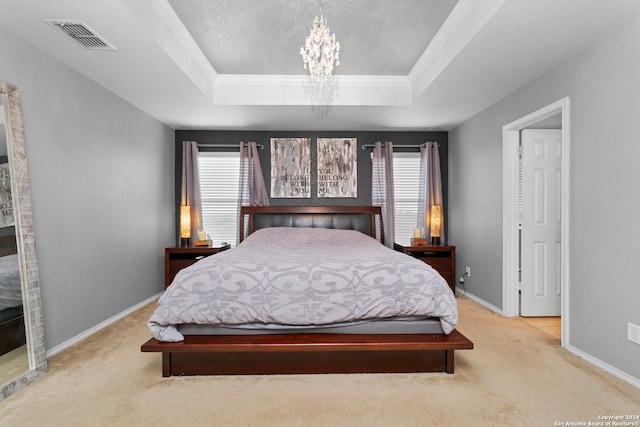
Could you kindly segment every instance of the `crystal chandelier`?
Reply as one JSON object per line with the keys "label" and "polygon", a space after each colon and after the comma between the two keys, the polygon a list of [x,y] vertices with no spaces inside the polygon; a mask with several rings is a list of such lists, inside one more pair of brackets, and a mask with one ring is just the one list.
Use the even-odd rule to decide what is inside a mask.
{"label": "crystal chandelier", "polygon": [[314,18],[313,25],[310,34],[306,37],[304,46],[299,50],[304,62],[304,68],[309,70],[311,78],[316,81],[325,81],[331,76],[334,66],[339,65],[339,42],[336,42],[335,35],[331,33],[326,20],[322,14]]}

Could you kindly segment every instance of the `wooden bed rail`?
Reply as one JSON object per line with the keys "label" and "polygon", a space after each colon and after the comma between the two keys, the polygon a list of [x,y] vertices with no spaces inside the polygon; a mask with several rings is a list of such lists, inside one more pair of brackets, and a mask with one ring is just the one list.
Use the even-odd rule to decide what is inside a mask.
{"label": "wooden bed rail", "polygon": [[162,352],[163,376],[201,375],[290,374],[415,372],[454,372],[454,350],[474,349],[473,343],[455,329],[451,334],[398,334],[376,335],[338,334],[293,334],[237,336],[185,336],[185,341],[176,343],[160,342],[152,338],[140,347],[142,352]]}

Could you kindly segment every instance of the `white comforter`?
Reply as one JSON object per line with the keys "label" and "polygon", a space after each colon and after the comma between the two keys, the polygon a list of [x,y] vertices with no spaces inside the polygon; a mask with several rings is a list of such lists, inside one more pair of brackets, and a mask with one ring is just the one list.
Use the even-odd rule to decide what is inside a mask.
{"label": "white comforter", "polygon": [[318,325],[378,318],[405,316],[427,316],[440,317],[443,331],[449,334],[458,322],[457,305],[454,295],[444,279],[432,268],[419,260],[385,247],[376,240],[357,231],[308,228],[275,228],[257,230],[237,247],[206,258],[180,271],[159,301],[159,305],[148,323],[153,336],[160,341],[176,342],[185,339],[175,326],[188,323],[231,325],[258,323],[286,325]]}

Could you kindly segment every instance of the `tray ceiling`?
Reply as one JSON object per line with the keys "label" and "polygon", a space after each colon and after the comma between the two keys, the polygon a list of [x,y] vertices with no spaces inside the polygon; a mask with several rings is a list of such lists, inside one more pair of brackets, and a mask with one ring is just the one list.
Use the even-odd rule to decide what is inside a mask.
{"label": "tray ceiling", "polygon": [[[640,2],[633,0],[456,0],[260,0],[55,0],[0,0],[0,25],[171,127],[183,129],[335,130],[448,130],[599,40],[640,12]],[[341,64],[335,70],[336,77],[326,85],[312,84],[306,75],[299,52],[321,5],[329,26],[341,45]],[[83,21],[115,48],[112,52],[83,49],[63,36],[44,20],[66,19]]]}

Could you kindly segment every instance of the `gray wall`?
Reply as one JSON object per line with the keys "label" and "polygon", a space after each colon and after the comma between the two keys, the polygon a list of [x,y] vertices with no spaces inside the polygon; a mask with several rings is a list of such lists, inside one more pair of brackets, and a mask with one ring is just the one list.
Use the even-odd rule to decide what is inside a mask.
{"label": "gray wall", "polygon": [[[372,149],[362,150],[361,145],[366,144],[373,144],[378,141],[392,141],[395,152],[419,151],[419,148],[402,148],[403,145],[418,145],[430,141],[438,143],[443,177],[443,196],[445,224],[447,228],[448,202],[447,198],[448,136],[447,132],[439,131],[409,132],[375,131],[218,131],[177,130],[175,134],[176,146],[176,205],[180,203],[179,197],[181,173],[182,141],[195,141],[201,144],[237,144],[241,141],[252,141],[263,145],[265,149],[259,150],[259,154],[267,191],[270,195],[270,138],[311,138],[311,197],[307,199],[270,198],[270,205],[371,205],[371,184],[372,164],[371,157]],[[357,138],[357,157],[358,189],[357,198],[317,198],[317,167],[316,138],[342,138]]]}
{"label": "gray wall", "polygon": [[637,213],[640,208],[638,196],[640,145],[640,54],[640,22],[637,18],[631,23],[621,28],[581,54],[551,70],[456,128],[449,135],[450,236],[457,248],[459,277],[465,265],[471,266],[473,274],[466,284],[468,292],[497,307],[502,307],[502,126],[569,95],[571,104],[570,202],[570,301],[570,328],[569,345],[635,378],[640,379],[640,346],[626,341],[626,325],[628,321],[640,324],[640,263],[636,262],[640,252]]}
{"label": "gray wall", "polygon": [[163,248],[173,242],[173,200],[174,132],[128,103],[25,42],[0,26],[0,78],[18,87],[22,95],[25,131],[44,316],[46,347],[51,349],[163,290]]}

